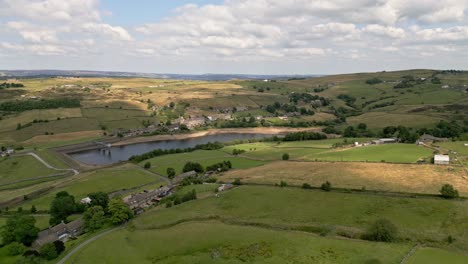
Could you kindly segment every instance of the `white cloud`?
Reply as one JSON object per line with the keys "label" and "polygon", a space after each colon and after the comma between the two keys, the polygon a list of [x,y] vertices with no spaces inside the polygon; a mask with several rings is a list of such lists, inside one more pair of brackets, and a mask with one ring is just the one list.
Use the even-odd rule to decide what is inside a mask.
{"label": "white cloud", "polygon": [[[213,64],[229,62],[226,67],[236,67],[241,71],[248,65],[264,64],[271,68],[281,68],[275,65],[293,65],[286,70],[293,70],[297,63],[306,71],[311,70],[303,66],[305,62],[319,60],[334,66],[338,59],[366,68],[370,59],[386,67],[386,57],[389,53],[395,61],[399,60],[411,67],[412,61],[406,58],[413,56],[443,55],[441,60],[449,63],[451,56],[468,45],[468,0],[326,0],[322,1],[300,0],[225,0],[222,4],[200,5],[189,4],[179,7],[164,18],[137,25],[130,29],[116,23],[110,24],[106,19],[112,16],[112,21],[118,21],[118,14],[101,8],[98,0],[0,0],[0,14],[2,18],[4,39],[0,43],[0,47],[17,56],[28,54],[46,56],[59,55],[65,57],[74,56],[74,62],[87,66],[89,61],[81,57],[106,56],[113,58],[115,54],[122,54],[123,67],[140,67],[140,61],[146,58],[151,62],[156,56],[160,62],[178,61],[174,67],[186,67],[193,70],[201,61]],[[168,72],[163,66],[170,63],[159,63],[161,71]],[[219,66],[206,71],[218,71]],[[350,67],[339,63],[336,67]],[[350,71],[358,70],[353,65]],[[108,66],[114,66],[111,61]]]}
{"label": "white cloud", "polygon": [[99,35],[106,35],[110,37],[115,40],[121,40],[128,41],[133,40],[133,39],[127,31],[123,28],[119,26],[115,27],[112,26],[108,24],[98,23],[86,23],[81,26],[82,30],[87,32]]}

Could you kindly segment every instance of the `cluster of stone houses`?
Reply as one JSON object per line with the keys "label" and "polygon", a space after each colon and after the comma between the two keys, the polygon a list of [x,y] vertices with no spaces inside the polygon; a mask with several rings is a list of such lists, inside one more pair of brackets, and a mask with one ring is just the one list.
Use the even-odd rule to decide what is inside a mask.
{"label": "cluster of stone houses", "polygon": [[81,217],[78,219],[68,223],[64,223],[63,221],[59,224],[42,231],[38,233],[38,237],[33,244],[34,248],[39,248],[44,245],[58,240],[64,242],[65,242],[70,238],[76,237],[80,235],[84,232],[84,225]]}
{"label": "cluster of stone houses", "polygon": [[141,214],[145,210],[143,209],[147,207],[159,202],[162,198],[170,194],[172,188],[167,186],[166,186],[153,190],[140,192],[140,193],[130,195],[123,198],[124,203],[133,211],[135,215]]}
{"label": "cluster of stone houses", "polygon": [[161,199],[167,196],[172,194],[172,191],[176,185],[178,185],[183,179],[191,177],[197,176],[197,174],[194,170],[189,172],[183,173],[175,177],[172,182],[169,186],[164,186],[153,190],[145,191],[127,196],[123,198],[124,203],[133,211],[135,215],[141,214],[144,210],[146,208],[161,201]]}
{"label": "cluster of stone houses", "polygon": [[431,136],[433,135],[424,134],[417,140],[416,144],[419,145],[424,145],[433,143],[438,142],[447,142],[450,140],[447,138],[442,138]]}

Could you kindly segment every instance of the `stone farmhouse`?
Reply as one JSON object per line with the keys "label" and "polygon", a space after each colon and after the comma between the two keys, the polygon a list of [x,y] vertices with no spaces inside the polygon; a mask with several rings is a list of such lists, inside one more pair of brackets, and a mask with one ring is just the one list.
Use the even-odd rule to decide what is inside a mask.
{"label": "stone farmhouse", "polygon": [[72,237],[76,237],[80,235],[84,232],[84,227],[83,222],[81,218],[78,219],[66,224],[63,221],[59,224],[55,226],[49,228],[38,233],[38,237],[33,244],[34,248],[39,248],[45,244],[49,243],[53,243],[54,241],[59,240],[65,242]]}

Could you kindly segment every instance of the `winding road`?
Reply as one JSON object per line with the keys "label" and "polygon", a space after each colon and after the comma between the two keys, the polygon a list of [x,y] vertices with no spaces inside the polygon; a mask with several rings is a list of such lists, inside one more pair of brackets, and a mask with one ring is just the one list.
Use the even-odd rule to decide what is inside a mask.
{"label": "winding road", "polygon": [[17,154],[14,156],[23,156],[27,155],[31,156],[35,158],[45,166],[48,168],[59,171],[69,171],[73,172],[74,175],[78,175],[79,173],[79,171],[75,169],[71,168],[67,169],[60,169],[53,166],[48,163],[34,152],[27,152],[25,153]]}
{"label": "winding road", "polygon": [[63,257],[57,264],[62,264],[66,262],[72,255],[85,246],[90,243],[109,233],[118,229],[123,228],[123,226],[117,226],[119,227],[115,227],[97,235],[92,237],[80,244],[74,248]]}

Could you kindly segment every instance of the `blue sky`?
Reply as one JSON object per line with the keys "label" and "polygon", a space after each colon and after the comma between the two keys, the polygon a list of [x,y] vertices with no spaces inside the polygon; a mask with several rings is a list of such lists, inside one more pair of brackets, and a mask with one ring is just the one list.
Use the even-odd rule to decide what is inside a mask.
{"label": "blue sky", "polygon": [[321,1],[301,0],[166,0],[162,1],[136,0],[0,0],[0,69],[45,69],[102,70],[165,73],[235,73],[258,74],[327,74],[352,72],[394,70],[417,68],[450,69],[468,69],[468,0],[325,0]]}
{"label": "blue sky", "polygon": [[178,7],[188,4],[204,5],[209,4],[219,4],[223,2],[222,0],[144,0],[139,0],[135,1],[125,0],[101,0],[101,5],[104,10],[108,10],[112,12],[112,15],[108,15],[104,17],[105,21],[128,26],[133,26],[151,21],[156,22],[172,13]]}

